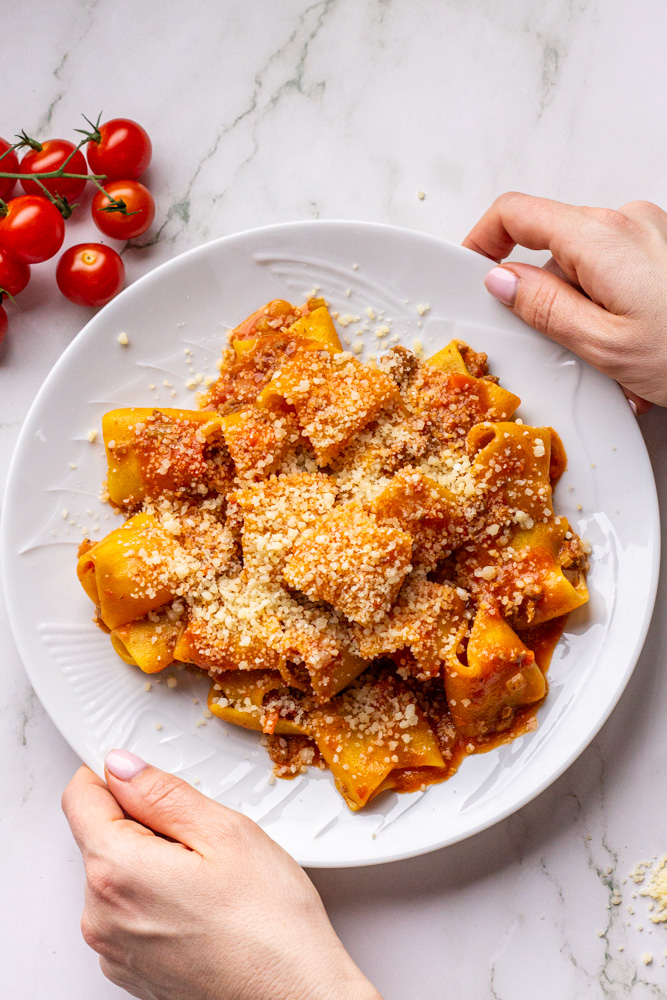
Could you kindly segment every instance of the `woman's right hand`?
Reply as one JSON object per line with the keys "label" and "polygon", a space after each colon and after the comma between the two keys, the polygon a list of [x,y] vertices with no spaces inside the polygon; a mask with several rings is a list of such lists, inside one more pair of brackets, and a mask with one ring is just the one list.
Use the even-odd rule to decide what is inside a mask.
{"label": "woman's right hand", "polygon": [[518,244],[534,250],[549,249],[553,259],[543,268],[513,261],[491,269],[484,282],[489,292],[531,326],[561,344],[620,383],[638,413],[649,409],[651,403],[667,407],[667,214],[651,202],[631,201],[618,210],[574,206],[512,192],[499,197],[466,237],[463,245],[500,263]]}

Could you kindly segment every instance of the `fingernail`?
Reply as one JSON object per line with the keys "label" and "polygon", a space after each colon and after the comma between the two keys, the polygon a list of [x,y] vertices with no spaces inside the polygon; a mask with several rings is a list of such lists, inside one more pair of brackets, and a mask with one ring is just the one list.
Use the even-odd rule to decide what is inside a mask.
{"label": "fingernail", "polygon": [[638,410],[634,400],[628,398],[628,403],[631,408],[636,418],[638,415]]}
{"label": "fingernail", "polygon": [[128,750],[117,749],[108,753],[105,760],[105,768],[114,776],[123,780],[130,780],[149,765],[141,758]]}
{"label": "fingernail", "polygon": [[515,300],[518,286],[518,279],[514,273],[503,267],[496,267],[486,274],[484,281],[485,286],[489,293],[505,305],[512,306]]}

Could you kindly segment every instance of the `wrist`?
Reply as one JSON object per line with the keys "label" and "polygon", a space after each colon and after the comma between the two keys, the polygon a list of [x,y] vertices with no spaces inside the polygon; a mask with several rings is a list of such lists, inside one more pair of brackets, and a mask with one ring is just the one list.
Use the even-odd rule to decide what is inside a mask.
{"label": "wrist", "polygon": [[[320,962],[316,972],[312,965],[306,974],[297,982],[292,980],[285,995],[285,1000],[384,1000],[380,994],[339,944],[342,953],[343,962]],[[282,999],[283,993],[276,994],[275,989],[270,995],[271,1000],[276,1000],[277,995]]]}
{"label": "wrist", "polygon": [[383,1000],[382,996],[350,958],[346,955],[350,966],[342,970],[338,970],[335,976],[328,978],[326,982],[323,976],[319,983],[319,988],[305,993],[300,1000]]}

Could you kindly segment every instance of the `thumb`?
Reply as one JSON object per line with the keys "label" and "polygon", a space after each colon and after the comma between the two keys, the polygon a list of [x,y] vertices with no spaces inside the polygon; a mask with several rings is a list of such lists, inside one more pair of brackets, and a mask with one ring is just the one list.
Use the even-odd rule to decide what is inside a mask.
{"label": "thumb", "polygon": [[599,369],[605,371],[605,359],[608,355],[613,339],[609,314],[559,275],[532,265],[515,263],[494,267],[484,278],[485,287],[491,294],[534,329],[566,347]]}
{"label": "thumb", "polygon": [[240,815],[205,796],[184,781],[149,764],[129,750],[116,749],[107,754],[105,762],[105,775],[108,787],[122,809],[135,820],[157,833],[168,836],[202,855],[210,853],[211,847],[225,831],[238,824]]}

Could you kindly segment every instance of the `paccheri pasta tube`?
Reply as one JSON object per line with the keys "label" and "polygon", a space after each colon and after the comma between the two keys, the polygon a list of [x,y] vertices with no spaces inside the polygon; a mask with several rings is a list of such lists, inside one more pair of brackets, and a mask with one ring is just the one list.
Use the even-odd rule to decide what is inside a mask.
{"label": "paccheri pasta tube", "polygon": [[370,365],[343,350],[325,301],[312,299],[299,308],[277,299],[258,310],[231,332],[216,381],[199,397],[199,410],[127,407],[103,418],[110,500],[128,519],[100,542],[82,544],[77,574],[116,650],[126,662],[152,674],[175,660],[210,675],[209,710],[223,721],[265,733],[277,774],[288,778],[312,765],[329,768],[349,808],[359,809],[388,789],[410,791],[450,777],[467,754],[482,752],[535,726],[535,710],[547,695],[546,668],[568,614],[586,601],[586,547],[554,509],[552,489],[567,464],[563,445],[553,428],[528,426],[512,419],[520,400],[488,374],[486,356],[455,340],[424,363],[398,346]]}

